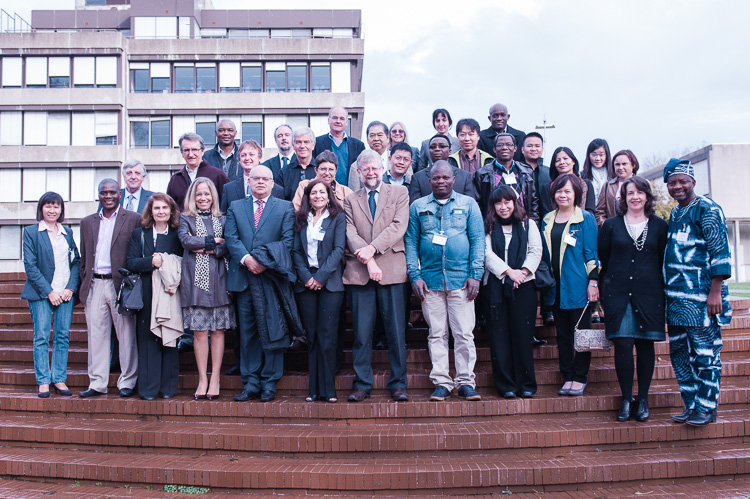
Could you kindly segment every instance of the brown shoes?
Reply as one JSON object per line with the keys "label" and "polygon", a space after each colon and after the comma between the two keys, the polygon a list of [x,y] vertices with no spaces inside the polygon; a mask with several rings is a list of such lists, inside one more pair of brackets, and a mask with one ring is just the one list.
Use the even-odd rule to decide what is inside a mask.
{"label": "brown shoes", "polygon": [[356,389],[349,395],[347,400],[350,402],[360,402],[370,397],[370,394],[361,389]]}
{"label": "brown shoes", "polygon": [[391,391],[392,398],[393,400],[398,402],[403,401],[408,401],[409,397],[405,389],[403,388],[397,388]]}

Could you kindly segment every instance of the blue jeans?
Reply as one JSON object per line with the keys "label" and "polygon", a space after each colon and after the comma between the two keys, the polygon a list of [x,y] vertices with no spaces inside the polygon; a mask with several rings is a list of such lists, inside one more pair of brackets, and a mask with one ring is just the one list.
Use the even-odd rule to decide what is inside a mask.
{"label": "blue jeans", "polygon": [[[69,340],[69,331],[73,313],[74,299],[56,306],[52,306],[48,299],[41,300],[29,301],[29,307],[33,322],[34,334],[33,347],[35,372],[38,385],[65,382],[67,377],[67,367]],[[50,331],[53,325],[52,319],[54,313],[54,337],[51,372],[50,377],[49,348]]]}

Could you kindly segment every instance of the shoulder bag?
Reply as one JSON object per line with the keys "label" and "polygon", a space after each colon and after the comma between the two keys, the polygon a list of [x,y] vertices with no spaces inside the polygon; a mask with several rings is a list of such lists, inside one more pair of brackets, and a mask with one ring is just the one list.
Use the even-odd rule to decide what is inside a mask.
{"label": "shoulder bag", "polygon": [[585,313],[590,302],[587,301],[586,307],[584,307],[583,311],[575,327],[574,336],[574,348],[576,352],[590,352],[596,350],[609,351],[614,344],[606,338],[606,334],[604,329],[579,329],[579,325]]}
{"label": "shoulder bag", "polygon": [[[119,271],[123,277],[117,298],[118,312],[123,315],[133,316],[144,307],[142,287],[142,277],[140,273],[134,273],[120,267]],[[144,257],[144,235],[142,230],[141,235],[142,257]]]}

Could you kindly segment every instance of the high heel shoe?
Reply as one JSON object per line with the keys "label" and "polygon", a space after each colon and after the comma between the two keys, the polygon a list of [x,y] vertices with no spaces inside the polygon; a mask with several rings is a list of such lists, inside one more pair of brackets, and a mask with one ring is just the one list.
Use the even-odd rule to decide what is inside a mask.
{"label": "high heel shoe", "polygon": [[38,391],[38,398],[49,398],[50,396],[50,390],[46,391],[47,392]]}
{"label": "high heel shoe", "polygon": [[216,394],[209,394],[207,393],[205,397],[208,400],[213,400],[218,399],[219,395],[218,393]]}
{"label": "high heel shoe", "polygon": [[63,396],[72,396],[72,391],[69,389],[61,389],[56,386],[56,384],[51,384],[50,386],[53,391],[57,394]]}
{"label": "high heel shoe", "polygon": [[197,400],[202,400],[207,399],[207,393],[201,394],[195,393],[194,395],[194,399]]}

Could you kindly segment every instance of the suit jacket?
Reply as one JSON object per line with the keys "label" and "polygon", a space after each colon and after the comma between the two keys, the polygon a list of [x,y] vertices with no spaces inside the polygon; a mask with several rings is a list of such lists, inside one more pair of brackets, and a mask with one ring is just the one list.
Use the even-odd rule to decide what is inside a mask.
{"label": "suit jacket", "polygon": [[[430,178],[431,166],[427,168],[420,170],[414,174],[408,187],[410,200],[410,204],[422,197],[432,194],[432,188],[430,184]],[[455,179],[453,189],[454,191],[471,197],[477,200],[477,195],[471,174],[453,165]]]}
{"label": "suit jacket", "polygon": [[[263,162],[262,165],[267,166],[272,172],[275,183],[280,181],[282,170],[283,172],[282,163],[279,154],[277,154],[269,159]],[[293,161],[296,161],[296,154],[293,154],[291,157],[287,167],[292,164]]]}
{"label": "suit jacket", "polygon": [[254,248],[262,246],[271,242],[282,241],[290,253],[293,248],[293,238],[294,213],[292,203],[287,201],[270,196],[267,201],[257,227],[254,226],[254,210],[252,198],[248,197],[231,203],[226,214],[225,238],[230,257],[227,286],[229,291],[238,292],[244,291],[248,286],[248,269],[240,263],[243,257],[249,254]]}
{"label": "suit jacket", "polygon": [[[484,151],[495,157],[494,146],[495,139],[498,134],[492,127],[490,127],[480,132],[480,140],[478,144],[479,149]],[[525,132],[516,129],[508,125],[506,125],[507,132],[513,135],[516,141],[517,148],[514,156],[514,160],[519,161],[523,160],[521,149],[526,135]]]}
{"label": "suit jacket", "polygon": [[374,257],[383,274],[380,284],[385,285],[407,282],[404,238],[409,220],[409,195],[407,189],[402,186],[381,183],[379,197],[374,218],[372,217],[369,206],[367,189],[363,188],[346,197],[344,203],[347,225],[347,245],[346,264],[343,277],[344,285],[366,285],[370,280],[366,265],[359,262],[353,253],[360,248],[372,244],[377,250]]}
{"label": "suit jacket", "polygon": [[[225,214],[232,202],[236,200],[245,198],[246,196],[244,180],[244,176],[225,185],[221,197],[220,211]],[[277,184],[275,184],[272,189],[272,196],[283,200],[283,187]]]}
{"label": "suit jacket", "polygon": [[[186,166],[181,169],[172,175],[168,185],[166,194],[170,195],[175,201],[180,211],[184,210],[184,201],[191,182]],[[198,167],[196,178],[201,177],[209,178],[215,185],[220,199],[223,191],[223,186],[229,182],[229,178],[222,170],[211,165],[207,161],[202,161]]]}
{"label": "suit jacket", "polygon": [[[302,169],[295,157],[288,167],[282,171],[280,179],[282,188],[283,186],[283,199],[290,201],[292,200],[296,192],[301,179],[301,175]],[[315,178],[317,175],[315,171],[315,162],[313,159],[304,171],[304,177],[309,180]]]}
{"label": "suit jacket", "polygon": [[[21,298],[30,301],[45,299],[49,293],[53,291],[51,284],[54,276],[55,266],[54,252],[50,241],[48,231],[38,231],[39,223],[24,227],[23,236],[23,260],[27,279],[22,290]],[[80,282],[79,268],[80,258],[70,227],[65,227],[66,234],[65,238],[68,243],[70,255],[69,261],[70,269],[70,276],[66,288],[77,292]]]}
{"label": "suit jacket", "polygon": [[[347,185],[350,166],[355,163],[360,153],[365,150],[365,146],[363,142],[351,136],[347,136],[348,161],[349,165],[338,165],[338,170],[344,170],[346,173]],[[333,145],[329,133],[316,137],[315,146],[313,153],[313,158],[317,157],[317,155],[326,150],[333,151]],[[337,175],[337,181],[344,183],[342,180],[343,176],[341,177]]]}
{"label": "suit jacket", "polygon": [[344,213],[340,213],[333,218],[329,217],[323,220],[321,224],[321,231],[325,234],[322,240],[318,241],[317,248],[318,270],[313,273],[308,262],[308,249],[307,224],[300,231],[295,233],[294,250],[292,255],[297,278],[295,285],[295,292],[301,292],[307,289],[304,285],[313,277],[330,292],[344,292],[344,287],[342,279],[343,263],[343,257],[346,245],[346,217]]}
{"label": "suit jacket", "polygon": [[[147,203],[153,192],[142,188],[141,195],[136,212],[139,214],[142,214],[145,208]],[[125,187],[120,190],[120,206],[124,207],[127,195]],[[101,205],[99,205],[98,209],[101,210]]]}
{"label": "suit jacket", "polygon": [[[112,237],[110,254],[112,277],[116,292],[120,288],[122,277],[118,269],[125,268],[127,255],[129,249],[132,232],[141,224],[141,217],[137,213],[123,209],[118,210]],[[79,271],[81,280],[79,295],[80,301],[85,304],[94,274],[95,256],[100,224],[99,211],[83,218],[80,223],[81,263]]]}

